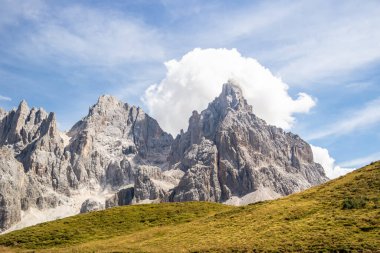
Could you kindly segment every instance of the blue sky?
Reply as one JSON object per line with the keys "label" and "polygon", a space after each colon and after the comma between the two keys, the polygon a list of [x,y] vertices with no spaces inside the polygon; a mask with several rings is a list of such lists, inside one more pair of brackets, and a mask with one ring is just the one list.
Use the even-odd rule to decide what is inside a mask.
{"label": "blue sky", "polygon": [[20,100],[25,99],[29,105],[56,112],[60,129],[66,130],[87,113],[89,105],[93,105],[101,94],[112,94],[131,104],[139,105],[149,111],[141,99],[149,86],[162,81],[167,75],[164,62],[181,57],[195,48],[236,48],[242,56],[255,59],[289,86],[288,92],[294,99],[299,92],[305,92],[315,99],[316,105],[307,113],[294,114],[295,122],[291,130],[315,145],[328,149],[336,164],[349,168],[360,166],[371,160],[380,159],[380,1],[374,1],[172,1],[168,0],[158,1],[143,0],[137,1],[43,1],[36,0],[22,1],[0,0],[0,106],[8,110],[16,107]]}

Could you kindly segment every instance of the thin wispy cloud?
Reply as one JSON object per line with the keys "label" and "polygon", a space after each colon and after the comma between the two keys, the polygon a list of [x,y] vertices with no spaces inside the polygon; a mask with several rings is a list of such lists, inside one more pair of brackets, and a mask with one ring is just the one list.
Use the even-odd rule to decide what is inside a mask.
{"label": "thin wispy cloud", "polygon": [[39,17],[44,6],[43,2],[39,0],[32,0],[28,1],[16,0],[8,1],[10,0],[0,0],[0,31],[7,26],[11,26],[19,24],[23,20],[34,20]]}
{"label": "thin wispy cloud", "polygon": [[9,97],[0,95],[0,101],[10,101],[13,100]]}
{"label": "thin wispy cloud", "polygon": [[[378,9],[372,9],[370,5],[359,6],[351,5],[347,11],[350,17],[354,22],[348,20],[348,17],[332,19],[330,16],[331,23],[324,23],[314,28],[316,36],[311,37],[305,36],[301,36],[303,39],[289,47],[279,48],[278,55],[291,55],[297,52],[289,63],[279,69],[278,73],[292,83],[302,85],[307,85],[327,77],[332,77],[351,70],[380,59],[380,44],[376,42],[380,40],[380,32],[376,28],[380,21],[380,13]],[[360,13],[363,15],[356,15]],[[370,19],[367,17],[374,17]]]}
{"label": "thin wispy cloud", "polygon": [[259,37],[264,32],[276,27],[276,24],[286,21],[290,16],[299,11],[299,4],[294,3],[288,4],[283,3],[276,6],[276,7],[271,3],[265,2],[261,4],[254,4],[250,6],[245,6],[242,8],[231,9],[226,17],[224,13],[218,11],[216,6],[215,12],[210,15],[204,27],[200,31],[197,39],[207,44],[216,44],[220,43],[223,44],[236,42],[242,39]]}
{"label": "thin wispy cloud", "polygon": [[214,45],[238,44],[254,57],[269,63],[276,68],[276,73],[291,85],[307,85],[314,84],[321,80],[343,74],[361,66],[380,60],[380,31],[378,27],[380,20],[380,3],[375,1],[360,2],[354,1],[347,1],[337,4],[333,2],[319,1],[282,1],[280,2],[265,2],[260,4],[256,3],[229,11],[228,16],[217,9],[202,21],[205,25],[198,31],[191,34],[192,38],[207,46]]}
{"label": "thin wispy cloud", "polygon": [[307,136],[306,139],[310,140],[314,140],[328,137],[329,136],[338,136],[348,134],[357,130],[368,128],[380,123],[380,97],[368,103],[364,108],[350,112],[344,117],[335,122],[330,124],[319,131],[315,131],[315,132]]}
{"label": "thin wispy cloud", "polygon": [[352,160],[346,161],[341,163],[340,166],[346,167],[350,167],[357,168],[378,160],[380,160],[380,152],[378,152],[362,157],[356,158]]}
{"label": "thin wispy cloud", "polygon": [[171,19],[175,20],[180,19],[185,17],[186,18],[197,15],[201,14],[201,13],[206,11],[208,12],[212,11],[215,7],[215,3],[212,2],[214,1],[192,0],[183,1],[171,0],[160,0],[165,9],[169,14],[171,18]]}
{"label": "thin wispy cloud", "polygon": [[15,46],[15,50],[21,55],[36,61],[42,61],[51,60],[64,65],[77,65],[111,67],[122,64],[139,61],[163,60],[164,50],[161,44],[160,34],[153,28],[148,26],[141,21],[124,15],[116,11],[105,11],[76,5],[71,7],[65,7],[58,11],[51,10],[53,15],[44,16],[34,21],[35,29],[34,33],[29,33],[23,42]]}
{"label": "thin wispy cloud", "polygon": [[[332,8],[333,3],[321,1],[303,2],[286,1],[255,3],[241,6],[235,5],[229,9],[227,19],[224,7],[219,3],[211,2],[206,5],[196,1],[191,1],[184,6],[172,1],[163,1],[164,5],[172,15],[184,12],[187,21],[181,20],[169,30],[163,31],[161,27],[150,26],[139,20],[115,10],[102,10],[78,4],[70,7],[63,7],[57,11],[45,4],[34,4],[31,13],[24,11],[22,15],[30,18],[35,26],[33,33],[29,34],[22,45],[16,45],[15,50],[19,49],[27,56],[33,56],[35,60],[48,57],[65,63],[101,66],[111,66],[133,61],[157,61],[162,62],[173,57],[176,51],[183,54],[197,47],[225,47],[230,44],[231,47],[244,48],[244,53],[274,67],[273,72],[281,77],[290,85],[307,85],[356,68],[380,59],[380,30],[376,28],[380,21],[380,3],[370,1],[363,3],[347,1]],[[21,15],[10,11],[15,19]],[[45,9],[45,15],[39,15],[40,9]],[[175,17],[180,19],[181,15]]]}

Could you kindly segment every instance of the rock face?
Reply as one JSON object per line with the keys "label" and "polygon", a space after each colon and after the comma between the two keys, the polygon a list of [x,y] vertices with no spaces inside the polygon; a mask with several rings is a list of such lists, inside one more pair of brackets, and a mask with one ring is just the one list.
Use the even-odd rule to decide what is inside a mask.
{"label": "rock face", "polygon": [[129,205],[133,203],[134,193],[134,187],[128,187],[120,190],[111,197],[106,200],[105,205],[106,208],[109,208],[117,206]]}
{"label": "rock face", "polygon": [[[0,157],[1,162],[0,167],[3,172],[0,182],[2,186],[1,193],[4,196],[3,209],[5,213],[9,212],[12,214],[3,216],[0,221],[0,230],[5,229],[21,219],[20,214],[21,210],[25,211],[32,207],[41,209],[55,207],[60,203],[59,196],[67,191],[66,176],[66,171],[61,169],[67,161],[63,155],[64,147],[64,143],[58,132],[56,125],[55,116],[53,113],[48,114],[42,109],[29,108],[24,100],[22,101],[17,109],[11,111],[5,114],[0,121],[0,146],[1,150]],[[14,204],[10,205],[9,198],[13,199]]]}
{"label": "rock face", "polygon": [[88,115],[74,125],[67,134],[58,130],[54,113],[46,113],[43,109],[29,108],[25,101],[21,102],[18,108],[7,112],[0,110],[0,231],[5,230],[22,219],[22,214],[33,208],[42,211],[60,206],[68,207],[82,213],[116,206],[140,203],[152,203],[172,201],[210,201],[234,204],[244,204],[284,196],[323,182],[327,180],[322,167],[314,162],[310,146],[296,135],[268,125],[252,113],[252,109],[245,100],[240,89],[236,84],[229,82],[223,86],[222,93],[201,113],[194,111],[189,120],[188,130],[178,135],[175,140],[161,129],[157,122],[140,108],[123,103],[111,96],[101,96],[95,105],[90,108]]}
{"label": "rock face", "polygon": [[96,200],[92,199],[87,199],[86,201],[82,203],[80,210],[80,213],[85,213],[100,210],[104,209],[104,204]]}
{"label": "rock face", "polygon": [[21,193],[23,181],[25,180],[23,170],[21,164],[17,160],[13,158],[12,150],[5,148],[1,148],[0,151],[0,228],[6,228],[10,227],[13,223],[18,222],[21,218]]}
{"label": "rock face", "polygon": [[134,193],[135,201],[138,202],[144,201],[149,203],[154,202],[168,201],[168,196],[170,191],[179,183],[179,179],[184,175],[175,170],[171,170],[162,172],[159,167],[149,166],[140,166],[136,174],[134,185],[135,191]]}
{"label": "rock face", "polygon": [[199,144],[192,144],[186,152],[181,160],[182,161],[178,166],[182,167],[186,171],[184,175],[181,179],[178,186],[173,191],[170,197],[170,201],[180,202],[181,201],[208,201],[217,202],[221,201],[221,190],[218,178],[218,151],[216,146],[213,142],[202,137]]}
{"label": "rock face", "polygon": [[[29,108],[25,101],[21,102],[18,108],[8,112],[1,110],[0,115],[0,169],[3,173],[0,180],[0,231],[8,228],[21,219],[21,210],[26,211],[33,207],[42,210],[67,204],[62,200],[73,195],[78,195],[79,190],[92,191],[100,191],[108,189],[118,192],[118,205],[130,204],[134,194],[119,190],[124,186],[135,182],[135,176],[138,166],[143,165],[155,166],[159,170],[167,169],[168,165],[167,158],[173,138],[162,130],[156,121],[143,112],[140,108],[123,103],[110,96],[101,96],[96,104],[90,108],[89,114],[75,125],[67,134],[60,132],[57,128],[54,113],[46,113],[43,109]],[[86,212],[101,206],[90,200],[83,203],[82,211]]]}
{"label": "rock face", "polygon": [[108,185],[115,188],[134,182],[135,168],[136,164],[150,164],[162,167],[167,167],[166,159],[169,153],[172,141],[172,137],[161,129],[156,121],[143,112],[140,108],[123,103],[111,96],[103,96],[99,98],[98,103],[91,108],[89,114],[71,129],[68,134],[71,138],[70,144],[66,149],[71,155],[71,165],[68,169],[70,173],[70,185],[75,188],[81,184],[86,183],[91,187],[95,187],[98,185]]}
{"label": "rock face", "polygon": [[224,202],[235,196],[240,197],[264,189],[269,193],[277,193],[282,196],[296,192],[321,183],[327,180],[323,169],[320,165],[313,162],[313,156],[310,146],[295,134],[285,132],[281,129],[268,125],[252,113],[252,108],[243,97],[241,89],[234,82],[224,84],[222,94],[209,104],[208,108],[200,113],[194,111],[189,121],[188,132],[179,134],[173,143],[169,159],[171,166],[185,171],[185,175],[172,193],[170,199],[174,201],[206,200]]}

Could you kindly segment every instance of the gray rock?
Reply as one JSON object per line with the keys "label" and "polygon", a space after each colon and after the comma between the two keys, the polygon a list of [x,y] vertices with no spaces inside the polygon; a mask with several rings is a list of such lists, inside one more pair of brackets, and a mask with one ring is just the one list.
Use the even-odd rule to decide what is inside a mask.
{"label": "gray rock", "polygon": [[114,194],[114,195],[106,199],[105,203],[105,207],[106,209],[118,206],[118,198],[117,194]]}
{"label": "gray rock", "polygon": [[[68,196],[67,187],[66,171],[61,168],[65,165],[65,160],[63,156],[64,143],[57,128],[54,113],[48,114],[42,109],[29,108],[24,100],[22,101],[16,110],[5,113],[0,121],[0,148],[4,150],[8,149],[6,156],[2,155],[2,160],[4,165],[0,169],[4,170],[4,177],[1,178],[0,182],[4,187],[9,186],[21,185],[15,193],[7,192],[4,196],[5,204],[3,207],[5,212],[11,209],[12,217],[18,217],[21,210],[25,211],[32,207],[41,209],[55,207],[60,203],[60,195]],[[14,218],[8,219],[5,215],[0,220],[0,229],[6,229],[18,219]],[[14,198],[15,205],[9,205],[8,198]],[[7,181],[7,175],[14,175],[11,182]],[[17,210],[13,208],[17,206]],[[17,170],[19,173],[15,174]]]}
{"label": "gray rock", "polygon": [[186,152],[183,159],[184,168],[187,168],[185,174],[180,181],[178,185],[171,194],[170,201],[180,202],[181,201],[206,201],[219,202],[221,199],[221,191],[218,179],[218,154],[216,146],[209,140],[202,138],[200,144],[193,144]]}
{"label": "gray rock", "polygon": [[86,213],[94,211],[103,210],[104,208],[104,204],[96,200],[92,199],[87,199],[87,200],[83,202],[81,206],[80,213]]}
{"label": "gray rock", "polygon": [[2,120],[7,114],[7,113],[4,109],[0,108],[0,120]]}
{"label": "gray rock", "polygon": [[71,159],[72,169],[78,182],[94,182],[101,185],[106,184],[115,188],[134,182],[135,164],[152,164],[163,168],[168,166],[166,159],[171,147],[172,137],[161,129],[156,121],[143,112],[143,110],[137,107],[122,103],[112,96],[101,96],[97,104],[90,108],[89,115],[80,121],[69,131],[68,135],[72,138],[70,144],[67,148],[71,155]]}
{"label": "gray rock", "polygon": [[[264,121],[256,117],[252,112],[252,108],[243,97],[241,89],[235,84],[231,82],[224,84],[222,93],[200,114],[194,111],[189,121],[189,126],[187,132],[179,134],[173,143],[170,155],[168,159],[172,168],[177,167],[187,172],[171,196],[173,201],[196,200],[227,201],[232,196],[240,197],[256,191],[261,187],[266,187],[283,196],[296,192],[321,183],[327,180],[322,167],[318,164],[313,162],[313,156],[310,146],[296,135],[284,132],[282,129],[267,125]],[[207,146],[204,139],[209,141]],[[215,149],[209,148],[215,145]],[[215,161],[211,162],[215,157],[217,157]]]}
{"label": "gray rock", "polygon": [[[22,187],[15,196],[17,204],[11,206],[6,198],[3,207],[4,213],[12,209],[12,219],[7,213],[0,223],[0,229],[6,228],[18,219],[20,210],[26,211],[32,207],[40,209],[55,207],[61,204],[78,189],[97,190],[107,188],[114,190],[134,182],[137,167],[141,165],[154,165],[161,169],[168,167],[167,158],[173,138],[161,129],[156,121],[144,113],[140,108],[123,103],[110,96],[102,96],[95,105],[91,107],[88,115],[72,127],[67,135],[58,130],[54,113],[47,114],[43,109],[29,108],[25,101],[21,102],[17,109],[7,112],[0,110],[0,147],[6,147],[10,149],[12,154],[9,158],[5,157],[3,162],[9,162],[16,165],[1,168],[13,175],[15,171],[11,171],[21,165],[22,171],[19,181],[13,182],[18,184],[22,181]],[[117,205],[131,204],[130,190],[126,191],[121,190],[117,194]],[[4,193],[7,198],[10,190],[5,187],[9,182],[4,178],[1,182],[4,186]]]}
{"label": "gray rock", "polygon": [[0,231],[9,228],[13,224],[21,220],[21,200],[22,184],[25,179],[23,170],[21,164],[17,160],[13,158],[13,151],[9,149],[5,148],[0,148]]}
{"label": "gray rock", "polygon": [[130,187],[128,188],[122,189],[117,193],[118,199],[118,205],[121,206],[128,205],[132,204],[132,201],[134,197],[134,187]]}
{"label": "gray rock", "polygon": [[132,204],[134,196],[134,187],[130,187],[119,190],[116,194],[106,200],[105,204],[106,208],[111,208],[111,207],[128,205]]}
{"label": "gray rock", "polygon": [[164,178],[162,174],[160,169],[156,167],[144,166],[140,166],[136,174],[134,183],[135,191],[134,193],[136,202],[139,202],[145,200],[163,200],[167,197],[168,193],[169,187],[162,187],[162,184],[160,184]]}

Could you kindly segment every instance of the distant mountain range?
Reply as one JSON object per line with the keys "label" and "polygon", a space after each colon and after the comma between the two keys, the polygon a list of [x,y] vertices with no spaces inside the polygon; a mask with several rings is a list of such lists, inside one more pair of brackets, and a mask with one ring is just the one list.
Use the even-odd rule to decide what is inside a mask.
{"label": "distant mountain range", "polygon": [[139,203],[176,202],[189,201],[208,201],[239,205],[276,198],[300,191],[328,180],[321,165],[314,162],[310,145],[294,134],[285,132],[281,129],[267,124],[253,114],[251,107],[244,98],[241,89],[232,80],[223,85],[222,93],[211,102],[205,110],[199,113],[195,110],[189,120],[189,126],[186,132],[182,131],[175,139],[161,129],[158,123],[140,108],[123,103],[111,96],[101,96],[96,104],[90,108],[88,115],[73,126],[67,134],[58,130],[54,113],[46,113],[43,109],[29,108],[24,100],[17,109],[6,112],[0,109],[0,229],[10,231],[40,222],[85,212],[123,205]]}

